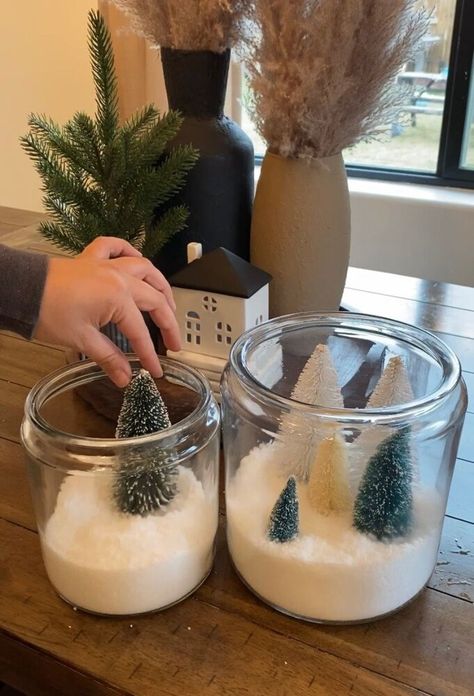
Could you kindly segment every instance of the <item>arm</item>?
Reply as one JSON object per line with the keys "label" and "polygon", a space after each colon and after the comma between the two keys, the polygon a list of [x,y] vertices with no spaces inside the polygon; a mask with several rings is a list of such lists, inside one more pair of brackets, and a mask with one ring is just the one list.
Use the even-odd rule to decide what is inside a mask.
{"label": "arm", "polygon": [[26,338],[31,338],[37,322],[48,268],[48,260],[46,256],[17,250],[0,245],[0,329],[10,330]]}
{"label": "arm", "polygon": [[[17,307],[16,298],[12,303],[9,285],[0,286],[0,304],[9,317],[16,316],[9,324],[4,322],[0,327],[12,329],[25,336],[73,348],[95,360],[118,386],[124,386],[130,381],[131,373],[129,362],[118,348],[99,329],[109,322],[114,322],[129,340],[145,368],[155,376],[162,376],[161,367],[141,312],[146,311],[161,330],[165,344],[173,350],[180,350],[179,330],[174,313],[175,308],[170,286],[161,273],[126,241],[110,237],[96,239],[76,258],[53,258],[48,261],[42,256],[42,272],[32,273],[32,265],[37,261],[19,251],[14,254],[18,278],[15,282],[20,288],[21,306]],[[20,319],[20,325],[29,327],[27,331],[18,331],[18,309],[29,314]],[[28,271],[34,278],[34,282],[24,276]],[[20,287],[19,282],[26,282],[26,288]]]}

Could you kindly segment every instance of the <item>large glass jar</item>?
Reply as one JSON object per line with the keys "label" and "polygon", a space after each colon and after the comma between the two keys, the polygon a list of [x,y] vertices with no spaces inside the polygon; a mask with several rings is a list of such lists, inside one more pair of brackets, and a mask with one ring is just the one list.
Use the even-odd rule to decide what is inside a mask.
{"label": "large glass jar", "polygon": [[227,537],[232,560],[239,576],[254,593],[278,610],[300,618],[321,622],[358,622],[384,616],[403,606],[422,590],[434,569],[452,474],[466,407],[466,391],[456,356],[442,341],[424,330],[386,319],[342,312],[334,314],[300,314],[278,318],[247,332],[235,343],[222,382],[226,474]]}
{"label": "large glass jar", "polygon": [[[170,415],[171,427],[155,434],[127,439],[115,439],[115,428],[124,393],[112,384],[96,364],[88,361],[66,367],[46,377],[33,388],[26,402],[22,433],[39,535],[47,574],[58,593],[68,602],[90,612],[111,615],[131,615],[163,609],[185,598],[201,584],[211,570],[218,517],[219,412],[207,381],[198,371],[170,360],[161,359],[165,377],[156,382]],[[123,512],[117,504],[117,490],[124,482],[141,485],[142,465],[158,461],[153,471],[173,483],[174,497],[153,512],[141,515]],[[138,361],[129,356],[134,373],[140,368]]]}

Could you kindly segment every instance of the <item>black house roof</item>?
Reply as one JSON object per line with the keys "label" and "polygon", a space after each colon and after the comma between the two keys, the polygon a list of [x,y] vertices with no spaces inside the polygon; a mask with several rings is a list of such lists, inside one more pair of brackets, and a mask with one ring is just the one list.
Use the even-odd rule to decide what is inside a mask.
{"label": "black house roof", "polygon": [[212,292],[236,297],[249,298],[265,285],[271,281],[271,276],[224,248],[220,247],[206,254],[182,268],[169,279],[171,286],[195,290]]}

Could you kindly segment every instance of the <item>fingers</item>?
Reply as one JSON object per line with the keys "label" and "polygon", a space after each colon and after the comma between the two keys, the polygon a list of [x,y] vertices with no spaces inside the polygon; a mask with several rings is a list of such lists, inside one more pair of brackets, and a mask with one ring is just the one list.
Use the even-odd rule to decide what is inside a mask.
{"label": "fingers", "polygon": [[[128,338],[143,367],[147,370],[155,377],[161,377],[163,373],[161,366],[143,317],[134,301],[130,299],[122,308],[121,313],[113,319],[122,333]],[[162,303],[166,304],[164,298]]]}
{"label": "fingers", "polygon": [[121,351],[104,335],[98,330],[90,326],[83,338],[83,352],[93,360],[97,362],[104,371],[116,385],[120,388],[126,387],[131,378],[131,368],[129,362]]}
{"label": "fingers", "polygon": [[172,310],[176,312],[176,306],[170,285],[162,273],[148,260],[143,258],[139,259],[122,258],[115,261],[113,265],[122,272],[125,272],[147,283],[158,291],[162,292]]}
{"label": "fingers", "polygon": [[174,313],[170,307],[162,293],[157,291],[146,283],[132,278],[129,287],[134,301],[140,310],[149,312],[152,319],[156,325],[160,328],[166,347],[173,351],[177,351],[181,349],[181,341],[179,327]]}
{"label": "fingers", "polygon": [[97,238],[84,249],[80,256],[85,257],[99,259],[108,259],[120,257],[142,257],[141,252],[136,249],[128,242],[122,239],[111,237],[102,236]]}

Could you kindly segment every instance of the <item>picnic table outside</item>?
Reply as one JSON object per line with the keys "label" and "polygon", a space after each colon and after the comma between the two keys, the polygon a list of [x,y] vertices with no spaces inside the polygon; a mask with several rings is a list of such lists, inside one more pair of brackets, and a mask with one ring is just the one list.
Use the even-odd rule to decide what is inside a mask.
{"label": "picnic table outside", "polygon": [[413,72],[408,71],[398,74],[398,81],[410,85],[411,89],[410,103],[405,106],[402,110],[411,114],[411,125],[416,127],[416,117],[417,113],[442,116],[444,108],[445,94],[447,79],[447,74],[442,72],[437,73]]}

